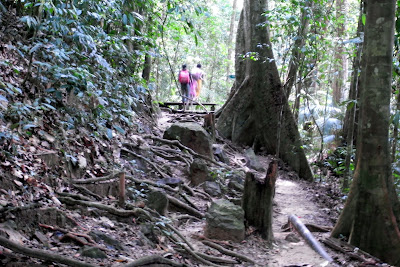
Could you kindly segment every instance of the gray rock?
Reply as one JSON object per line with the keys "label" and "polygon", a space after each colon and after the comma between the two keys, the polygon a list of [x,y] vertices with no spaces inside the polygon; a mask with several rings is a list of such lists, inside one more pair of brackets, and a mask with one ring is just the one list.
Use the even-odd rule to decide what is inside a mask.
{"label": "gray rock", "polygon": [[114,238],[100,231],[94,230],[93,230],[88,234],[97,242],[98,242],[102,241],[109,246],[111,246],[111,247],[121,251],[126,250],[126,249],[121,243],[121,242]]}
{"label": "gray rock", "polygon": [[103,251],[98,248],[86,246],[84,246],[81,250],[80,254],[83,256],[93,258],[107,258],[107,256]]}
{"label": "gray rock", "polygon": [[182,180],[178,178],[169,177],[167,178],[163,178],[157,181],[157,184],[170,185],[168,186],[175,187],[183,183],[183,181]]}
{"label": "gray rock", "polygon": [[149,208],[154,210],[158,212],[159,214],[164,215],[165,215],[168,208],[169,201],[167,195],[163,192],[156,190],[152,191],[147,194],[147,205]]}
{"label": "gray rock", "polygon": [[211,181],[206,181],[205,183],[204,181],[203,187],[204,191],[208,193],[209,195],[214,196],[221,196],[222,193],[220,185],[218,183]]}
{"label": "gray rock", "polygon": [[265,170],[259,161],[253,149],[252,148],[248,148],[247,150],[246,148],[245,154],[247,161],[246,166],[252,169],[259,171],[265,171]]}
{"label": "gray rock", "polygon": [[213,144],[213,151],[214,155],[217,160],[229,165],[230,161],[229,158],[226,153],[224,147],[224,145],[217,144]]}
{"label": "gray rock", "polygon": [[240,192],[243,192],[244,188],[244,186],[245,185],[241,184],[235,180],[230,180],[228,184],[228,188],[233,189]]}
{"label": "gray rock", "polygon": [[192,186],[196,186],[206,181],[212,180],[210,173],[209,167],[207,165],[204,160],[196,158],[195,158],[192,163],[190,167],[190,179]]}
{"label": "gray rock", "polygon": [[242,208],[225,199],[221,199],[213,202],[209,210],[206,214],[205,236],[209,238],[221,240],[231,240],[235,242],[240,242],[244,239],[245,235],[244,216],[244,212]]}
{"label": "gray rock", "polygon": [[176,123],[170,126],[164,133],[163,138],[171,140],[178,140],[184,145],[190,148],[196,152],[205,156],[210,157],[210,159],[213,159],[212,143],[212,138],[208,133],[202,126],[197,123],[191,122],[184,122],[180,123]]}

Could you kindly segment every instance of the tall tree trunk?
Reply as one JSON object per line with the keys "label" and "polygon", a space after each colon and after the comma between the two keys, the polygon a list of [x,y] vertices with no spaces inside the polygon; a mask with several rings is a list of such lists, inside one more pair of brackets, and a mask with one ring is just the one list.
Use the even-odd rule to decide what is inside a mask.
{"label": "tall tree trunk", "polygon": [[332,86],[333,90],[333,103],[336,107],[341,101],[342,97],[343,87],[347,78],[347,66],[346,57],[343,50],[343,45],[342,43],[345,33],[344,15],[346,12],[346,0],[336,0],[336,19],[338,23],[337,28],[337,33],[338,41],[335,48],[335,59],[334,63],[335,69],[335,73],[337,73],[334,78]]}
{"label": "tall tree trunk", "polygon": [[269,29],[260,25],[265,25],[265,17],[261,16],[267,6],[267,0],[245,0],[239,23],[236,46],[236,79],[231,97],[222,110],[217,124],[217,128],[221,134],[237,143],[247,144],[257,149],[264,146],[269,154],[275,154],[278,147],[277,142],[278,138],[277,133],[281,111],[282,109],[282,120],[280,134],[280,157],[287,163],[304,179],[313,181],[313,175],[303,150],[297,126],[286,99],[275,62],[269,37]]}
{"label": "tall tree trunk", "polygon": [[306,37],[308,31],[309,25],[310,14],[313,4],[313,0],[307,0],[306,5],[302,10],[301,21],[296,38],[292,51],[292,55],[289,64],[287,78],[284,86],[284,90],[286,93],[287,98],[289,98],[293,86],[297,79],[297,75],[300,64],[304,56],[304,53],[302,53],[302,49],[305,43]]}
{"label": "tall tree trunk", "polygon": [[[362,44],[358,44],[357,47],[360,49],[357,49],[355,58],[358,59],[353,62],[353,69],[348,100],[354,100],[354,102],[358,102],[359,98],[359,94],[360,89],[358,85],[359,85],[359,76],[361,68],[361,62]],[[346,112],[342,132],[343,140],[349,140],[348,138],[349,128],[353,128],[352,136],[355,140],[357,136],[357,127],[354,127],[354,123],[358,122],[358,110],[356,109],[355,114],[351,114],[351,106],[346,109]],[[365,5],[366,0],[360,1],[360,11],[358,20],[357,37],[361,39],[361,35],[364,31],[364,25],[361,18],[365,15],[365,9],[366,3]]]}
{"label": "tall tree trunk", "polygon": [[[367,10],[363,56],[363,67],[361,75],[361,85],[363,89],[361,95],[359,132],[357,150],[357,166],[352,187],[351,200],[350,196],[335,228],[332,235],[345,234],[349,233],[349,242],[354,245],[376,256],[389,263],[400,266],[400,234],[393,209],[391,191],[393,187],[393,181],[391,177],[391,171],[389,141],[389,128],[390,110],[392,59],[394,28],[394,24],[396,1],[392,0],[383,1],[377,0],[370,0],[367,4]],[[351,228],[339,231],[344,220]],[[354,210],[349,209],[350,205]]]}
{"label": "tall tree trunk", "polygon": [[150,54],[146,54],[145,57],[144,64],[142,72],[142,77],[145,81],[149,82],[150,78],[151,68],[152,63]]}
{"label": "tall tree trunk", "polygon": [[228,50],[228,59],[226,69],[226,81],[228,82],[231,69],[231,63],[233,48],[233,42],[234,28],[236,15],[237,5],[237,0],[233,0],[233,4],[232,11],[230,26],[228,42],[227,44]]}
{"label": "tall tree trunk", "polygon": [[[399,125],[398,121],[395,121],[394,123],[392,147],[392,160],[391,158],[392,163],[395,162],[397,149],[398,135],[399,129]],[[398,93],[397,92],[396,101],[396,112],[399,112],[400,110],[400,93]],[[397,84],[396,88],[398,92],[400,91],[400,80],[397,80]]]}

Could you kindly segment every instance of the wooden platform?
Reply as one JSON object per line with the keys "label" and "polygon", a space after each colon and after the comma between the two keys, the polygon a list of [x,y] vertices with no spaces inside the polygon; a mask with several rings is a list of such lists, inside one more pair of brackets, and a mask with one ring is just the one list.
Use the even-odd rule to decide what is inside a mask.
{"label": "wooden platform", "polygon": [[[182,110],[183,108],[183,103],[181,102],[160,102],[159,105],[161,107],[165,107],[170,108],[170,106],[178,106],[178,109]],[[211,107],[211,111],[215,111],[215,106],[218,104],[212,103],[202,103],[194,102],[189,105],[196,106],[209,106]]]}

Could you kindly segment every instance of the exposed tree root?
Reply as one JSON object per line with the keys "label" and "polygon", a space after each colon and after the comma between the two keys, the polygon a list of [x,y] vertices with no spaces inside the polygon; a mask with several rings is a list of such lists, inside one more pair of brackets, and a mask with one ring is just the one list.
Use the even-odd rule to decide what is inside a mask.
{"label": "exposed tree root", "polygon": [[178,207],[184,209],[189,213],[201,219],[204,218],[204,214],[186,204],[182,202],[174,197],[167,195],[169,202]]}
{"label": "exposed tree root", "polygon": [[242,261],[251,262],[249,263],[255,264],[255,262],[251,259],[246,256],[243,255],[226,249],[219,245],[209,241],[205,241],[205,239],[202,243],[213,248],[226,255],[234,257]]}
{"label": "exposed tree root", "polygon": [[61,232],[65,234],[62,238],[69,238],[73,240],[82,245],[92,246],[104,251],[108,251],[108,249],[102,247],[97,244],[89,235],[85,234],[72,232],[66,229],[55,226],[52,226],[43,224],[39,224],[39,226],[53,231],[57,231]]}
{"label": "exposed tree root", "polygon": [[179,245],[187,252],[200,262],[206,266],[210,266],[219,267],[220,265],[215,264],[210,261],[207,260],[201,257],[194,251],[190,249],[187,245],[180,243],[176,244]]}
{"label": "exposed tree root", "polygon": [[366,262],[371,260],[377,263],[383,262],[382,261],[366,252],[357,248],[354,246],[335,238],[331,237],[321,241],[328,246],[347,255],[351,258],[362,262]]}
{"label": "exposed tree root", "polygon": [[104,181],[108,181],[113,180],[117,178],[116,176],[120,174],[122,172],[114,172],[110,174],[109,175],[100,177],[84,179],[79,179],[71,180],[73,184],[87,184],[100,182]]}
{"label": "exposed tree root", "polygon": [[181,194],[181,195],[190,206],[199,211],[199,209],[190,199],[186,194]]}
{"label": "exposed tree root", "polygon": [[73,184],[73,187],[77,189],[79,191],[84,194],[86,194],[93,197],[97,200],[99,201],[102,200],[102,197],[94,193],[90,190],[83,186],[77,185],[78,184]]}
{"label": "exposed tree root", "polygon": [[168,259],[161,257],[163,256],[155,255],[149,255],[151,256],[146,256],[136,260],[123,266],[124,267],[128,267],[147,266],[153,266],[160,264],[164,264],[169,266],[178,267],[183,267],[188,265],[178,263]]}
{"label": "exposed tree root", "polygon": [[187,151],[192,155],[196,157],[201,158],[218,166],[229,170],[231,170],[233,169],[225,164],[224,164],[211,159],[208,157],[200,154],[194,151],[190,148],[186,146],[185,146],[177,140],[169,140],[150,135],[145,135],[144,138],[147,139],[152,139],[169,145],[173,145],[178,147],[182,150],[186,150]]}
{"label": "exposed tree root", "polygon": [[[235,261],[235,260],[218,257],[212,256],[204,253],[198,252],[193,252],[197,255],[202,258],[211,262],[225,264],[237,264],[240,262]],[[175,249],[179,252],[183,252],[186,250],[182,249]]]}
{"label": "exposed tree root", "polygon": [[83,262],[75,260],[41,250],[28,248],[26,247],[13,242],[6,238],[2,236],[0,236],[0,245],[9,249],[17,253],[20,253],[33,258],[65,264],[69,266],[78,267],[93,267],[95,266],[84,262]]}
{"label": "exposed tree root", "polygon": [[130,150],[126,148],[121,148],[121,151],[124,151],[130,154],[131,154],[136,157],[142,159],[146,162],[151,166],[160,174],[162,178],[169,178],[169,176],[167,175],[162,171],[160,169],[156,164],[152,162],[148,159],[145,157]]}
{"label": "exposed tree root", "polygon": [[137,217],[144,214],[147,219],[151,218],[150,214],[144,210],[139,208],[135,208],[134,210],[130,210],[118,209],[109,205],[106,205],[101,203],[88,201],[78,200],[74,199],[70,197],[60,197],[60,201],[66,204],[73,205],[79,205],[87,207],[94,207],[98,209],[106,211],[114,215],[116,215],[122,217],[128,217],[133,216]]}

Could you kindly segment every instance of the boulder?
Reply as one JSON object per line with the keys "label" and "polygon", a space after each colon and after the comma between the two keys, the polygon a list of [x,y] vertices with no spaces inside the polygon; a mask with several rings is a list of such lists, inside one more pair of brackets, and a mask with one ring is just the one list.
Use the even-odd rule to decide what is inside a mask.
{"label": "boulder", "polygon": [[247,161],[246,166],[257,171],[265,171],[265,169],[259,161],[257,157],[257,156],[252,148],[249,148],[245,150],[245,154]]}
{"label": "boulder", "polygon": [[111,249],[116,249],[122,251],[126,250],[125,246],[119,241],[113,237],[108,235],[101,231],[93,230],[89,232],[89,236],[90,236],[98,243],[102,241],[106,244],[107,244],[107,247]]}
{"label": "boulder", "polygon": [[204,181],[203,187],[204,191],[210,195],[216,197],[216,196],[220,196],[222,193],[220,185],[216,182],[212,181],[206,181],[205,183]]}
{"label": "boulder", "polygon": [[240,206],[236,205],[229,201],[224,199],[220,199],[212,203],[210,208],[206,215],[205,236],[212,239],[225,240],[231,240],[235,242],[242,242],[245,236],[244,213],[243,209]]}
{"label": "boulder", "polygon": [[81,249],[80,254],[83,256],[93,258],[103,258],[101,259],[107,258],[107,255],[101,250],[99,248],[87,246],[85,246]]}
{"label": "boulder", "polygon": [[147,206],[151,209],[152,209],[158,212],[159,214],[164,215],[165,215],[168,207],[169,201],[167,196],[166,193],[156,190],[154,190],[147,194]]}
{"label": "boulder", "polygon": [[190,175],[189,175],[192,186],[196,186],[212,179],[209,168],[204,160],[196,158],[195,158],[190,166]]}
{"label": "boulder", "polygon": [[163,139],[178,140],[184,145],[190,148],[194,151],[198,153],[213,159],[212,140],[211,136],[208,133],[202,126],[197,123],[191,122],[184,122],[180,123],[176,123],[170,126],[164,133]]}
{"label": "boulder", "polygon": [[229,157],[227,155],[224,148],[224,145],[217,144],[213,144],[212,146],[213,148],[213,152],[216,159],[217,160],[224,163],[229,165],[230,163]]}

